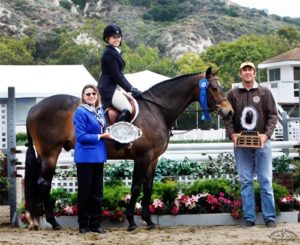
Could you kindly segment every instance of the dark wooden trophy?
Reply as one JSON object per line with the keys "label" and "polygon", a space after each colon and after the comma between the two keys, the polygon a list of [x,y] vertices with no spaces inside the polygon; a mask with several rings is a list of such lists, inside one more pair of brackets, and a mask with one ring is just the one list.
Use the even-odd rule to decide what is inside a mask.
{"label": "dark wooden trophy", "polygon": [[262,146],[261,138],[259,137],[259,133],[256,131],[244,131],[237,137],[236,147],[247,148],[261,148]]}

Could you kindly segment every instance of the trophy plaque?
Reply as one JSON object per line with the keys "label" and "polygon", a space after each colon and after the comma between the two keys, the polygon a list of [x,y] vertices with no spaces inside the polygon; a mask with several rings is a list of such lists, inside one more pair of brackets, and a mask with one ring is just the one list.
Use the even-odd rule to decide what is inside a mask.
{"label": "trophy plaque", "polygon": [[122,121],[120,122],[115,123],[107,128],[107,131],[111,134],[113,139],[121,143],[129,143],[137,139],[142,136],[142,130],[138,128],[132,124],[127,122]]}
{"label": "trophy plaque", "polygon": [[237,137],[236,147],[245,148],[261,148],[262,146],[261,138],[259,137],[259,133],[256,131],[244,131]]}

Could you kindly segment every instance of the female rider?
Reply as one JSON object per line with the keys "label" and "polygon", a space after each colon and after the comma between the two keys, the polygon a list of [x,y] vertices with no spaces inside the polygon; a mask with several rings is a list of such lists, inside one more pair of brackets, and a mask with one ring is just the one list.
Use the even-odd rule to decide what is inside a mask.
{"label": "female rider", "polygon": [[131,92],[134,98],[141,98],[142,92],[137,89],[130,84],[123,74],[123,70],[125,66],[125,62],[122,57],[121,52],[119,48],[122,42],[122,32],[120,27],[114,24],[110,24],[104,29],[103,34],[103,39],[107,44],[101,58],[101,70],[102,72],[99,79],[98,86],[101,95],[103,107],[106,108],[112,106],[121,112],[119,116],[118,115],[117,121],[125,121],[129,122],[131,120],[132,108],[129,102],[124,94],[122,93],[121,88],[122,88],[127,92]]}

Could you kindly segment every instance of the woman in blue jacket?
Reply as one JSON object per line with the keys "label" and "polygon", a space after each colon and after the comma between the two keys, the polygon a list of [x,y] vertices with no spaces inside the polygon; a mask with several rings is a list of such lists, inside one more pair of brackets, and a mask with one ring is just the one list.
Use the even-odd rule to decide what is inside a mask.
{"label": "woman in blue jacket", "polygon": [[120,27],[114,24],[110,24],[104,29],[103,34],[103,39],[107,44],[101,58],[101,69],[102,73],[99,79],[98,88],[100,92],[103,106],[106,108],[112,106],[121,112],[117,120],[118,121],[130,121],[132,112],[132,108],[125,95],[121,92],[121,88],[127,92],[131,92],[134,98],[138,98],[142,97],[142,92],[137,89],[138,88],[133,87],[125,77],[123,73],[123,69],[125,68],[125,62],[122,57],[121,52],[119,48],[122,42],[122,31]]}
{"label": "woman in blue jacket", "polygon": [[105,139],[110,139],[111,135],[105,131],[106,125],[103,109],[100,106],[100,96],[97,87],[91,84],[87,84],[83,89],[82,92],[80,105],[75,112],[74,116],[75,138],[75,148],[74,161],[77,167],[78,197],[78,215],[79,231],[80,233],[93,232],[102,233],[106,231],[100,226],[101,218],[101,209],[103,193],[103,165],[107,158]]}

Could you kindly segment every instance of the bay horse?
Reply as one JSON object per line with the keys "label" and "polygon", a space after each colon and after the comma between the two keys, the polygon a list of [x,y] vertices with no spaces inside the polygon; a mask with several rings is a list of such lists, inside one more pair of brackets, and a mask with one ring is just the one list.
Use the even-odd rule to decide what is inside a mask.
{"label": "bay horse", "polygon": [[[207,106],[207,110],[216,112],[223,118],[234,115],[232,107],[225,97],[221,87],[212,71],[210,67],[204,74],[195,74],[183,75],[157,84],[143,93],[142,98],[138,100],[140,112],[134,123],[142,132],[142,136],[133,143],[131,149],[123,148],[116,150],[113,141],[107,141],[108,159],[130,159],[134,160],[133,178],[131,188],[131,198],[125,214],[129,224],[128,230],[134,230],[137,226],[134,219],[134,207],[141,190],[143,187],[142,210],[142,218],[146,223],[148,228],[156,227],[150,217],[149,206],[151,198],[154,174],[159,156],[163,154],[167,148],[173,123],[189,104],[198,100],[202,90],[198,80],[206,79],[208,87],[205,91]],[[27,127],[28,147],[26,154],[25,171],[25,202],[28,218],[30,222],[29,229],[38,229],[39,216],[44,213],[47,221],[51,224],[54,230],[61,229],[53,214],[53,204],[50,200],[51,184],[59,154],[63,148],[67,151],[74,148],[75,141],[74,136],[73,114],[79,104],[79,98],[69,95],[55,95],[46,98],[32,107],[28,114],[26,123]],[[35,151],[38,153],[36,158]]]}

